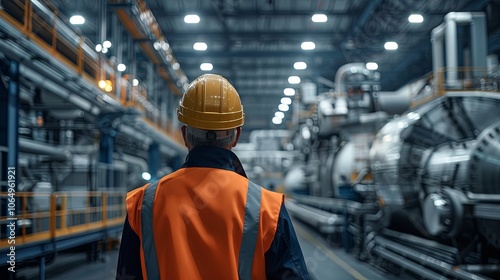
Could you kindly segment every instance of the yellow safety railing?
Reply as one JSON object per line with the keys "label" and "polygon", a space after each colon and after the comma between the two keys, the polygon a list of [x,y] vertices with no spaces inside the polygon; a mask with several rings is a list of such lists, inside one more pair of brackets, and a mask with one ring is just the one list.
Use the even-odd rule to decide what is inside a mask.
{"label": "yellow safety railing", "polygon": [[[67,192],[43,193],[19,192],[14,195],[16,202],[16,210],[0,217],[0,224],[16,223],[16,229],[15,242],[16,246],[33,242],[38,242],[46,240],[50,240],[68,235],[85,233],[110,227],[122,225],[126,215],[125,203],[126,193],[122,192]],[[12,246],[9,242],[9,236],[3,231],[0,240],[0,249]],[[0,197],[2,201],[7,199],[13,196],[6,193],[0,193]]]}
{"label": "yellow safety railing", "polygon": [[[430,94],[412,97],[411,107],[417,106],[428,102],[449,92],[479,91],[500,93],[500,77],[498,76],[499,70],[496,70],[496,76],[492,75],[493,71],[483,67],[443,67],[437,70],[437,77],[429,76],[429,84],[433,89]],[[451,75],[454,79],[449,79]]]}
{"label": "yellow safety railing", "polygon": [[[17,29],[20,33],[43,49],[53,57],[67,66],[90,83],[97,86],[107,95],[126,107],[134,107],[145,113],[145,118],[150,123],[154,123],[157,128],[164,126],[159,114],[148,114],[146,108],[152,105],[145,91],[127,83],[134,78],[127,75],[128,79],[119,79],[115,85],[117,75],[114,64],[106,56],[98,54],[95,50],[95,45],[85,37],[77,34],[69,25],[61,26],[68,22],[59,12],[55,6],[46,0],[39,0],[34,3],[30,0],[11,0],[2,2],[2,7],[0,11],[0,17]],[[173,130],[159,129],[164,133],[178,142],[183,145],[179,130]],[[171,78],[166,77],[167,84],[171,84]],[[171,122],[166,119],[167,126],[171,127]]]}

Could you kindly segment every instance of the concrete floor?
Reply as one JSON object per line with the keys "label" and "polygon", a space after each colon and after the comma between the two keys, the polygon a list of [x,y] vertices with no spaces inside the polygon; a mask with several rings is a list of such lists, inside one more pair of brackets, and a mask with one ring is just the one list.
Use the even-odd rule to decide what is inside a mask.
{"label": "concrete floor", "polygon": [[[295,227],[311,277],[315,280],[331,279],[340,280],[391,280],[412,279],[406,277],[398,276],[391,274],[387,274],[365,262],[359,261],[350,253],[346,252],[343,248],[339,247],[333,246],[326,242],[324,236],[319,235],[314,229],[298,221],[294,221]],[[87,261],[86,253],[64,254],[60,254],[52,264],[47,265],[46,279],[55,280],[107,280],[116,279],[116,267],[118,256],[118,248],[108,252],[105,261],[100,260],[92,262]],[[34,267],[28,269],[24,269],[16,273],[17,279],[30,280],[39,279],[38,274],[38,268]]]}

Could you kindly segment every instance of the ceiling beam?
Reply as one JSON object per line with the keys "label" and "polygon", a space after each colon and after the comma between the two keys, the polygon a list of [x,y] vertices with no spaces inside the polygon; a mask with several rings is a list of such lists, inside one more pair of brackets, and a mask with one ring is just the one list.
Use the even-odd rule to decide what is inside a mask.
{"label": "ceiling beam", "polygon": [[183,59],[197,57],[197,58],[204,57],[212,57],[216,58],[229,57],[237,58],[246,57],[250,58],[257,57],[280,57],[287,58],[296,56],[297,57],[315,57],[319,56],[326,57],[338,57],[343,55],[341,51],[337,50],[315,50],[311,51],[291,50],[285,51],[287,50],[238,50],[222,51],[215,50],[213,51],[196,52],[190,51],[175,51],[175,56],[179,59]]}
{"label": "ceiling beam", "polygon": [[[223,17],[230,18],[234,18],[238,19],[245,18],[268,17],[285,17],[283,18],[311,16],[316,13],[316,11],[306,10],[260,10],[253,9],[249,10],[225,10],[220,12]],[[159,20],[179,19],[184,17],[189,11],[167,11],[163,9],[153,10],[155,17]],[[357,13],[360,11],[352,8],[347,14],[346,11],[333,11],[323,12],[325,15],[333,17],[347,17],[352,16],[348,13]],[[215,13],[212,9],[206,9],[202,10],[197,10],[196,14],[202,18],[209,18],[207,17],[219,18],[219,15]]]}

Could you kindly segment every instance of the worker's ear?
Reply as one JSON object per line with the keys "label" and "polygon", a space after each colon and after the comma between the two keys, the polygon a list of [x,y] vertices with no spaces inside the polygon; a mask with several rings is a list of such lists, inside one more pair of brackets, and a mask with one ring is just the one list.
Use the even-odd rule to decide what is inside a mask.
{"label": "worker's ear", "polygon": [[184,143],[187,148],[189,148],[188,145],[187,139],[186,136],[186,132],[187,126],[185,125],[184,124],[181,128],[182,135]]}
{"label": "worker's ear", "polygon": [[235,147],[237,145],[239,138],[240,137],[242,128],[241,127],[237,127],[236,130],[236,136],[234,141],[232,145],[232,147]]}

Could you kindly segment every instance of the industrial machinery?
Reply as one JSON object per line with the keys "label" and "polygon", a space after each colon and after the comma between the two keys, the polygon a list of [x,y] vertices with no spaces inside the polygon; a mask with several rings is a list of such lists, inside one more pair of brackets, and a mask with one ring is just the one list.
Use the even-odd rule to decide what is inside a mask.
{"label": "industrial machinery", "polygon": [[[500,273],[500,187],[500,113],[499,69],[486,69],[486,20],[482,13],[449,13],[442,24],[432,31],[433,73],[406,86],[395,92],[381,92],[377,84],[377,75],[360,64],[349,64],[338,70],[335,93],[318,101],[316,114],[302,123],[292,143],[300,144],[305,154],[301,166],[289,172],[289,176],[297,176],[297,170],[302,170],[303,180],[293,180],[302,186],[291,186],[288,207],[292,215],[316,227],[333,241],[338,241],[348,250],[355,249],[358,258],[371,261],[392,272],[404,272],[426,279],[500,279]],[[466,28],[472,38],[457,43],[457,28]],[[462,57],[457,54],[458,48],[467,48]]]}

